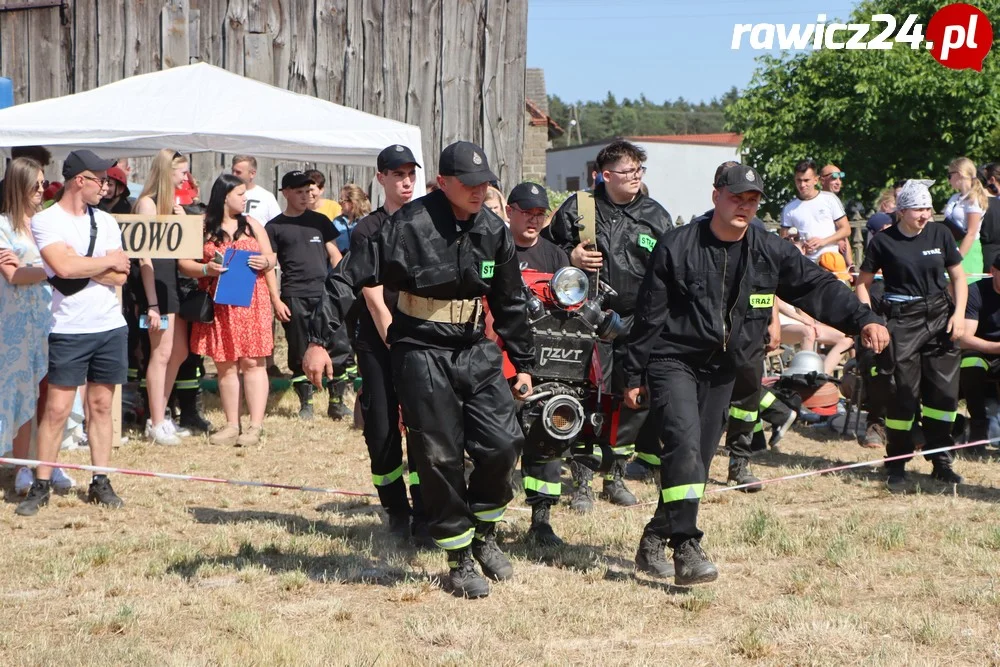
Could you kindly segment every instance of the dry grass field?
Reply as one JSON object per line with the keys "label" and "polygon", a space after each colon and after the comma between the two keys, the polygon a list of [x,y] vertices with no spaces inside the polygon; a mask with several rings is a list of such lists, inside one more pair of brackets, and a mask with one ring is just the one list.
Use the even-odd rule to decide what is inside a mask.
{"label": "dry grass field", "polygon": [[[706,547],[721,569],[717,584],[682,590],[632,572],[635,544],[652,507],[620,510],[599,502],[593,514],[578,517],[562,506],[553,514],[557,530],[571,545],[553,551],[524,546],[529,513],[510,510],[502,527],[504,545],[515,561],[516,577],[479,602],[454,599],[437,585],[446,567],[441,553],[396,549],[387,538],[376,504],[369,499],[118,476],[114,481],[128,508],[111,512],[83,503],[81,493],[58,497],[34,519],[15,517],[10,492],[1,513],[0,665],[159,664],[173,665],[636,664],[1000,664],[1000,525],[998,517],[1000,462],[959,462],[956,467],[970,482],[955,494],[932,486],[905,498],[887,494],[876,471],[866,469],[775,484],[760,494],[714,493],[702,507]],[[359,433],[323,418],[305,425],[294,419],[294,396],[276,397],[263,447],[249,450],[215,448],[196,438],[175,449],[134,443],[116,450],[114,464],[124,467],[369,491],[365,446]],[[871,452],[812,427],[787,436],[782,452],[755,459],[755,471],[764,478],[874,457]],[[643,502],[655,499],[654,485],[632,482]],[[725,460],[716,457],[711,479],[725,480]],[[925,481],[931,466],[921,460],[911,465]],[[64,455],[67,462],[86,462],[85,450]],[[13,473],[3,470],[0,483],[10,490]]]}

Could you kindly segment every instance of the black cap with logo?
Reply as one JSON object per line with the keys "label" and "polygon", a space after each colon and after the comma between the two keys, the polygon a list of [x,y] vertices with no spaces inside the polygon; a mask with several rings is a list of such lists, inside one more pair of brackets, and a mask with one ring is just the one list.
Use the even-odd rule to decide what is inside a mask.
{"label": "black cap with logo", "polygon": [[521,210],[527,210],[539,208],[547,210],[549,207],[549,202],[547,192],[543,186],[529,182],[524,182],[514,187],[511,191],[508,197],[508,203],[512,205],[516,204]]}
{"label": "black cap with logo", "polygon": [[442,176],[455,176],[466,186],[475,186],[499,180],[491,170],[482,148],[471,142],[460,141],[447,146],[440,155],[438,172]]}
{"label": "black cap with logo", "polygon": [[117,163],[117,160],[111,159],[103,159],[99,157],[91,151],[86,149],[74,151],[69,153],[64,162],[62,170],[62,175],[65,180],[71,179],[85,171],[95,172],[108,170]]}
{"label": "black cap with logo", "polygon": [[414,164],[417,168],[422,167],[416,160],[412,152],[407,146],[396,144],[383,149],[377,157],[377,171],[382,172],[394,169],[407,164]]}
{"label": "black cap with logo", "polygon": [[737,194],[749,191],[754,191],[764,194],[764,186],[761,176],[751,167],[738,164],[726,169],[715,183],[714,186],[719,189],[724,187],[728,188],[730,192]]}
{"label": "black cap with logo", "polygon": [[304,186],[313,184],[316,182],[304,172],[299,170],[295,170],[286,173],[282,178],[280,190],[293,189],[297,189]]}

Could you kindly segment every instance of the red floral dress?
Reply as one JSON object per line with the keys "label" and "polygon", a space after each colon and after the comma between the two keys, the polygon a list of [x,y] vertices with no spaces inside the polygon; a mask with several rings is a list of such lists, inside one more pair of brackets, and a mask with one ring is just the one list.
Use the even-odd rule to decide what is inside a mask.
{"label": "red floral dress", "polygon": [[[214,304],[214,321],[210,323],[192,322],[191,349],[194,353],[208,356],[216,362],[232,362],[242,358],[256,358],[269,356],[273,351],[272,314],[268,290],[263,273],[258,273],[250,307],[244,307]],[[255,238],[247,234],[237,240],[219,244],[209,241],[204,244],[202,261],[209,262],[217,251],[224,253],[227,248],[260,252],[260,246]],[[200,278],[199,288],[213,295],[217,278]]]}

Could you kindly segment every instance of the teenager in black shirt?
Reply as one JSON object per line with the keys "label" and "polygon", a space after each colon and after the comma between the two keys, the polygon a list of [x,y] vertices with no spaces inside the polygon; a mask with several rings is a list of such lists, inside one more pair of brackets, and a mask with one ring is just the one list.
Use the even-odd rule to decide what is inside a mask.
{"label": "teenager in black shirt", "polygon": [[[389,351],[386,341],[398,300],[398,291],[379,285],[362,289],[363,300],[359,300],[357,332],[354,343],[358,366],[364,384],[359,398],[364,420],[363,433],[369,454],[372,478],[382,505],[388,516],[390,532],[399,539],[406,539],[412,533],[420,542],[430,543],[415,462],[408,451],[409,484],[412,512],[403,473],[402,446],[398,400],[393,380]],[[409,147],[394,144],[383,150],[377,158],[378,180],[385,192],[385,204],[358,221],[351,234],[351,245],[363,243],[378,235],[383,224],[388,224],[391,215],[412,199],[418,165]]]}
{"label": "teenager in black shirt", "polygon": [[[961,393],[966,399],[969,416],[969,442],[988,440],[988,424],[986,412],[987,385],[1000,382],[1000,255],[993,259],[989,277],[978,281],[968,286],[968,300],[965,312],[965,328],[960,343],[962,353],[960,377]],[[985,454],[985,444],[970,448],[971,454]]]}
{"label": "teenager in black shirt", "polygon": [[[887,320],[892,345],[877,359],[873,382],[874,396],[889,397],[886,409],[887,453],[889,457],[913,453],[912,428],[918,420],[926,439],[925,450],[953,445],[952,428],[957,412],[960,354],[955,342],[963,335],[967,287],[960,254],[951,233],[942,225],[933,223],[932,201],[927,187],[932,182],[908,180],[897,196],[898,223],[876,235],[871,241],[860,271],[857,294],[863,302],[871,304],[869,291],[876,272],[882,270],[886,296],[877,306]],[[951,469],[952,456],[949,451],[926,456],[933,464],[933,479],[956,485],[964,480]],[[888,488],[895,493],[907,490],[905,459],[886,462]]]}
{"label": "teenager in black shirt", "polygon": [[308,345],[308,319],[323,293],[323,285],[330,267],[339,263],[341,256],[335,241],[337,233],[326,216],[308,209],[308,203],[312,179],[302,171],[290,171],[282,178],[281,189],[287,203],[285,210],[266,225],[265,229],[281,267],[280,297],[272,294],[277,319],[282,323],[288,344],[288,365],[293,375],[292,384],[300,400],[299,419],[313,419],[312,401],[314,389],[302,370],[302,360]]}

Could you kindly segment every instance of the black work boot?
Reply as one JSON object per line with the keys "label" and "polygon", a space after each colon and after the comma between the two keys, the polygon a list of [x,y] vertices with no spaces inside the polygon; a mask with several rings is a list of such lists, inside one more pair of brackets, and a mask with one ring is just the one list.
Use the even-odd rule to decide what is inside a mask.
{"label": "black work boot", "polygon": [[640,541],[635,558],[636,569],[655,577],[667,578],[675,576],[675,568],[673,563],[665,557],[665,550],[668,540],[652,533],[644,532]]}
{"label": "black work boot", "polygon": [[588,513],[593,509],[594,497],[591,484],[593,477],[593,472],[585,466],[575,461],[570,461],[569,466],[573,480],[573,485],[574,489],[570,502],[570,508],[575,511],[582,513]]}
{"label": "black work boot", "polygon": [[103,505],[114,509],[118,509],[124,507],[124,502],[115,492],[110,481],[106,475],[94,475],[88,489],[87,499],[88,503]]}
{"label": "black work boot", "polygon": [[622,506],[631,506],[637,504],[637,499],[624,484],[624,475],[625,463],[623,459],[617,459],[613,464],[610,472],[605,478],[600,498],[609,502],[612,504]]}
{"label": "black work boot", "polygon": [[564,544],[564,541],[556,535],[550,523],[550,517],[551,501],[543,501],[532,505],[531,525],[527,535],[528,541],[538,546],[560,546]]}
{"label": "black work boot", "polygon": [[329,394],[329,400],[327,413],[328,417],[336,421],[347,418],[353,418],[353,410],[344,404],[344,395],[347,384],[346,380],[338,380],[329,384],[328,388]]}
{"label": "black work boot", "polygon": [[957,485],[964,483],[964,478],[955,472],[952,468],[951,462],[947,460],[936,460],[932,462],[933,468],[931,475],[932,479],[947,484]]}
{"label": "black work boot", "polygon": [[298,382],[293,385],[300,401],[300,408],[298,414],[299,420],[312,420],[314,416],[313,407],[313,400],[314,388],[312,384],[307,381]]}
{"label": "black work boot", "polygon": [[[988,420],[976,420],[968,419],[969,429],[969,434],[967,442],[981,442],[989,439],[989,424]],[[964,457],[975,458],[980,458],[987,455],[986,444],[971,446],[958,451],[963,453]]]}
{"label": "black work boot", "polygon": [[489,584],[485,578],[476,571],[475,564],[468,548],[448,551],[448,561],[449,569],[448,582],[451,593],[457,597],[475,599],[488,596],[490,589]]}
{"label": "black work boot", "polygon": [[37,514],[40,508],[46,506],[49,502],[51,491],[51,484],[49,480],[35,480],[31,486],[26,497],[15,509],[16,514],[22,516],[33,516]]}
{"label": "black work boot", "polygon": [[484,575],[496,581],[504,581],[513,577],[513,568],[508,558],[500,549],[496,542],[496,522],[482,522],[477,525],[474,539],[472,545],[472,553],[482,568]]}
{"label": "black work boot", "polygon": [[201,389],[174,389],[180,413],[178,423],[180,427],[189,429],[194,434],[208,434],[211,429],[211,423],[204,417],[203,410]]}
{"label": "black work boot", "polygon": [[746,493],[754,493],[762,490],[762,486],[759,479],[751,473],[748,459],[743,457],[730,456],[728,471],[728,481],[733,482],[737,485],[749,484],[749,486],[739,489]]}
{"label": "black work boot", "polygon": [[887,465],[886,468],[887,475],[886,482],[887,489],[892,493],[905,493],[911,489],[911,485],[905,471],[904,466],[891,466]]}
{"label": "black work boot", "polygon": [[407,542],[410,538],[410,522],[411,518],[410,513],[408,509],[400,511],[387,511],[389,533],[395,539],[402,542]]}
{"label": "black work boot", "polygon": [[625,479],[637,481],[652,481],[656,471],[651,465],[639,459],[634,459],[625,466],[624,475]]}
{"label": "black work boot", "polygon": [[675,572],[675,584],[679,586],[687,586],[715,581],[719,575],[716,567],[709,559],[701,547],[699,541],[693,538],[685,541],[674,550],[673,561]]}

